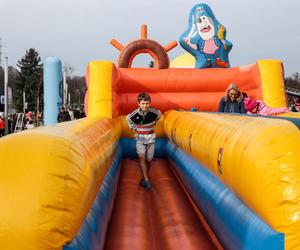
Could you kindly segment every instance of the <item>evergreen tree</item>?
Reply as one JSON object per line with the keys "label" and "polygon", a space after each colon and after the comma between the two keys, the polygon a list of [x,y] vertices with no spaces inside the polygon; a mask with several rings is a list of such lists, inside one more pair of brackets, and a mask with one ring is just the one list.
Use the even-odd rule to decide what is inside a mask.
{"label": "evergreen tree", "polygon": [[300,75],[297,71],[296,73],[292,74],[293,75],[286,78],[285,79],[285,83],[286,87],[288,87],[296,89],[300,89]]}
{"label": "evergreen tree", "polygon": [[16,82],[16,87],[13,93],[13,98],[15,102],[15,106],[18,111],[22,113],[23,107],[23,90],[25,93],[25,98],[28,105],[27,108],[28,110],[36,112],[43,109],[43,85],[42,76],[43,66],[40,57],[38,53],[35,49],[31,48],[25,52],[26,53],[21,60],[18,61],[17,65],[19,69],[19,73]]}

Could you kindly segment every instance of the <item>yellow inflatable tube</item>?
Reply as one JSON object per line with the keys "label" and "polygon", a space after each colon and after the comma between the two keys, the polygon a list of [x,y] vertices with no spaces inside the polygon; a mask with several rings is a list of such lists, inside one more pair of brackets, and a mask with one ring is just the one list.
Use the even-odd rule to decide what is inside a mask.
{"label": "yellow inflatable tube", "polygon": [[168,137],[208,168],[225,183],[232,188],[239,197],[274,229],[285,234],[285,249],[300,249],[300,156],[299,152],[300,144],[300,135],[297,127],[288,121],[263,118],[202,113],[171,111],[165,115],[165,131]]}
{"label": "yellow inflatable tube", "polygon": [[73,238],[90,208],[112,159],[120,135],[121,127],[114,119],[96,117],[81,119],[73,122],[63,123],[53,126],[40,128],[8,136],[0,140],[1,163],[0,168],[0,235],[1,249],[39,250],[44,249],[58,250]]}

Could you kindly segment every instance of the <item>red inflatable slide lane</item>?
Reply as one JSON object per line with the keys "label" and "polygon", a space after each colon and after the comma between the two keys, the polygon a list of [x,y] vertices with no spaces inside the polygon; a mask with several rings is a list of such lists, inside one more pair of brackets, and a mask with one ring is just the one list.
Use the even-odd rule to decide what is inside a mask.
{"label": "red inflatable slide lane", "polygon": [[204,221],[200,212],[195,210],[195,207],[177,179],[170,164],[165,160],[158,159],[153,162],[149,173],[153,186],[151,191],[146,191],[138,185],[141,176],[137,160],[124,159],[119,182],[117,195],[107,234],[105,246],[105,250],[126,250],[130,249],[137,250],[198,250],[223,249],[220,244]]}

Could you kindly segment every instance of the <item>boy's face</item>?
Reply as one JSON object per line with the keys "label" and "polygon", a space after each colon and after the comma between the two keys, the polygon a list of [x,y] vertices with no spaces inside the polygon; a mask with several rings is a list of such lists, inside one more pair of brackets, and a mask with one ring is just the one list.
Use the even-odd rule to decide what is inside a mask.
{"label": "boy's face", "polygon": [[143,111],[147,111],[150,107],[150,101],[148,100],[142,100],[138,102],[138,104],[139,108]]}

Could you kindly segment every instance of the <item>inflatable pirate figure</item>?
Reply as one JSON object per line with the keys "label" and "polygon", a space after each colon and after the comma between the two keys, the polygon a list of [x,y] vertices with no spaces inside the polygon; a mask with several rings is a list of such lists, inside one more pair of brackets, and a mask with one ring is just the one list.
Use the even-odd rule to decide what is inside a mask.
{"label": "inflatable pirate figure", "polygon": [[196,62],[195,67],[200,68],[219,67],[226,68],[230,66],[229,64],[228,55],[232,47],[232,43],[226,40],[226,31],[225,27],[218,22],[209,6],[201,3],[194,6],[191,11],[189,17],[189,24],[188,28],[181,36],[179,41],[181,46],[195,57]]}

